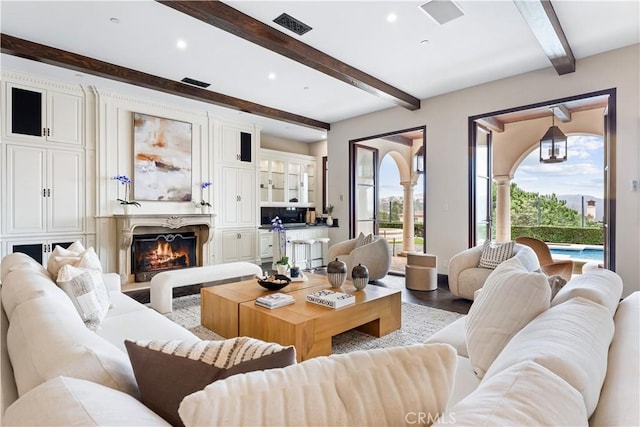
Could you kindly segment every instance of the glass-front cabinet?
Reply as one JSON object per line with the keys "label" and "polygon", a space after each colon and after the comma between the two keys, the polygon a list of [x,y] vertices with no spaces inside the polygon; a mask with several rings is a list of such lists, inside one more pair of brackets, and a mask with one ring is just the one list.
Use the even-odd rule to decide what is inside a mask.
{"label": "glass-front cabinet", "polygon": [[260,201],[263,202],[283,203],[285,200],[285,162],[282,160],[263,158],[260,161]]}
{"label": "glass-front cabinet", "polygon": [[289,153],[266,149],[261,149],[260,170],[260,200],[262,206],[296,206],[315,206],[316,172],[316,162],[314,157],[310,156]]}

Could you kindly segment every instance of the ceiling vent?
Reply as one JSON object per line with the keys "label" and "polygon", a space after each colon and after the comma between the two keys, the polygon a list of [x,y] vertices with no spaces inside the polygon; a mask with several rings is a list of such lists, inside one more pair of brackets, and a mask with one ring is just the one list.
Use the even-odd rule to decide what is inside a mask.
{"label": "ceiling vent", "polygon": [[419,6],[424,12],[438,23],[442,25],[451,21],[464,15],[464,14],[460,7],[452,1],[448,0],[431,0]]}
{"label": "ceiling vent", "polygon": [[311,27],[285,13],[283,13],[272,21],[283,27],[299,35],[303,35],[312,29]]}
{"label": "ceiling vent", "polygon": [[187,77],[186,77],[181,80],[181,81],[185,83],[189,84],[203,88],[206,88],[210,86],[210,84],[205,82],[200,81]]}

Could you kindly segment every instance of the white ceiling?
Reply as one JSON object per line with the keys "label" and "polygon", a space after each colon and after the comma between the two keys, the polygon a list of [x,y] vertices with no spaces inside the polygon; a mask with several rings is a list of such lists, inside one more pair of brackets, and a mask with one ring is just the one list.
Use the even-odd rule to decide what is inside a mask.
{"label": "white ceiling", "polygon": [[[330,123],[395,106],[389,102],[155,2],[150,0],[124,1],[2,1],[0,5],[0,28],[3,33],[178,81],[186,76],[211,83],[210,90]],[[458,1],[465,15],[444,25],[437,24],[418,7],[425,1],[264,1],[225,1],[231,6],[420,99],[550,66],[549,61],[513,3],[509,1]],[[553,4],[576,59],[640,42],[640,1],[580,1],[554,0]],[[121,84],[9,56],[2,54],[2,69],[49,74],[70,81],[118,88]],[[325,139],[321,131],[253,116],[249,119],[258,122],[266,133],[307,142]],[[313,30],[302,36],[295,35],[271,22],[283,11],[311,26]],[[194,101],[184,100],[138,88],[146,96],[194,105]],[[208,105],[209,110],[224,116],[238,116],[238,112]],[[186,40],[187,48],[182,51],[175,46],[178,39]],[[386,22],[390,12],[398,15],[395,23]],[[276,79],[270,81],[268,73],[276,73]],[[110,18],[117,18],[119,23],[112,23]]]}

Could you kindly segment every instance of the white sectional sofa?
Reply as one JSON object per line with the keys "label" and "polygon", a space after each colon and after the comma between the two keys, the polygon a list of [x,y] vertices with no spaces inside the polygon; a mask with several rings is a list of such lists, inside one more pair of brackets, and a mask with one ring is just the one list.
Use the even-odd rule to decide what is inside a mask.
{"label": "white sectional sofa", "polygon": [[[315,359],[288,367],[235,375],[214,383],[184,399],[179,413],[187,425],[224,425],[224,420],[233,420],[234,425],[304,425],[318,423],[318,410],[325,425],[350,425],[366,419],[377,425],[428,424],[446,409],[439,425],[580,425],[617,426],[640,425],[639,405],[640,365],[638,345],[640,329],[640,293],[636,292],[618,304],[622,288],[620,278],[614,273],[602,270],[574,279],[558,293],[550,307],[535,317],[510,339],[481,379],[476,376],[467,349],[465,317],[431,337],[432,345],[373,350]],[[86,328],[69,299],[53,282],[43,267],[25,255],[13,254],[4,258],[0,267],[2,286],[2,414],[1,425],[17,425],[27,419],[29,425],[167,425],[166,421],[139,402],[137,385],[124,345],[124,339],[200,341],[194,335],[121,293],[117,274],[104,274],[113,306],[97,333]]]}
{"label": "white sectional sofa", "polygon": [[[497,350],[497,355],[482,378],[476,375],[478,361],[487,356],[486,342],[503,337],[504,331],[499,324],[484,325],[492,330],[480,345],[469,346],[469,331],[476,318],[484,316],[472,307],[469,313],[430,337],[427,343],[447,343],[456,348],[458,361],[453,390],[442,425],[578,425],[605,426],[640,426],[640,292],[636,292],[621,301],[622,281],[619,276],[611,271],[601,269],[575,277],[564,286],[551,301],[548,309],[543,310],[510,337],[506,337],[504,347]],[[485,299],[486,308],[492,313],[485,314],[505,322],[507,328],[513,324],[514,312],[523,309],[507,301],[498,301],[493,305]],[[497,269],[486,281],[495,282],[502,273]],[[473,305],[482,302],[479,296]],[[521,283],[526,287],[532,283]]]}

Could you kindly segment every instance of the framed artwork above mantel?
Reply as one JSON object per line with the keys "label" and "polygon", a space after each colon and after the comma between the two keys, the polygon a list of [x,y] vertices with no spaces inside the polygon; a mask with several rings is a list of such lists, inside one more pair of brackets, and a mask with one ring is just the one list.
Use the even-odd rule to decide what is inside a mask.
{"label": "framed artwork above mantel", "polygon": [[134,164],[133,195],[135,200],[144,201],[192,201],[192,124],[187,122],[154,116],[141,113],[133,113],[133,151]]}

